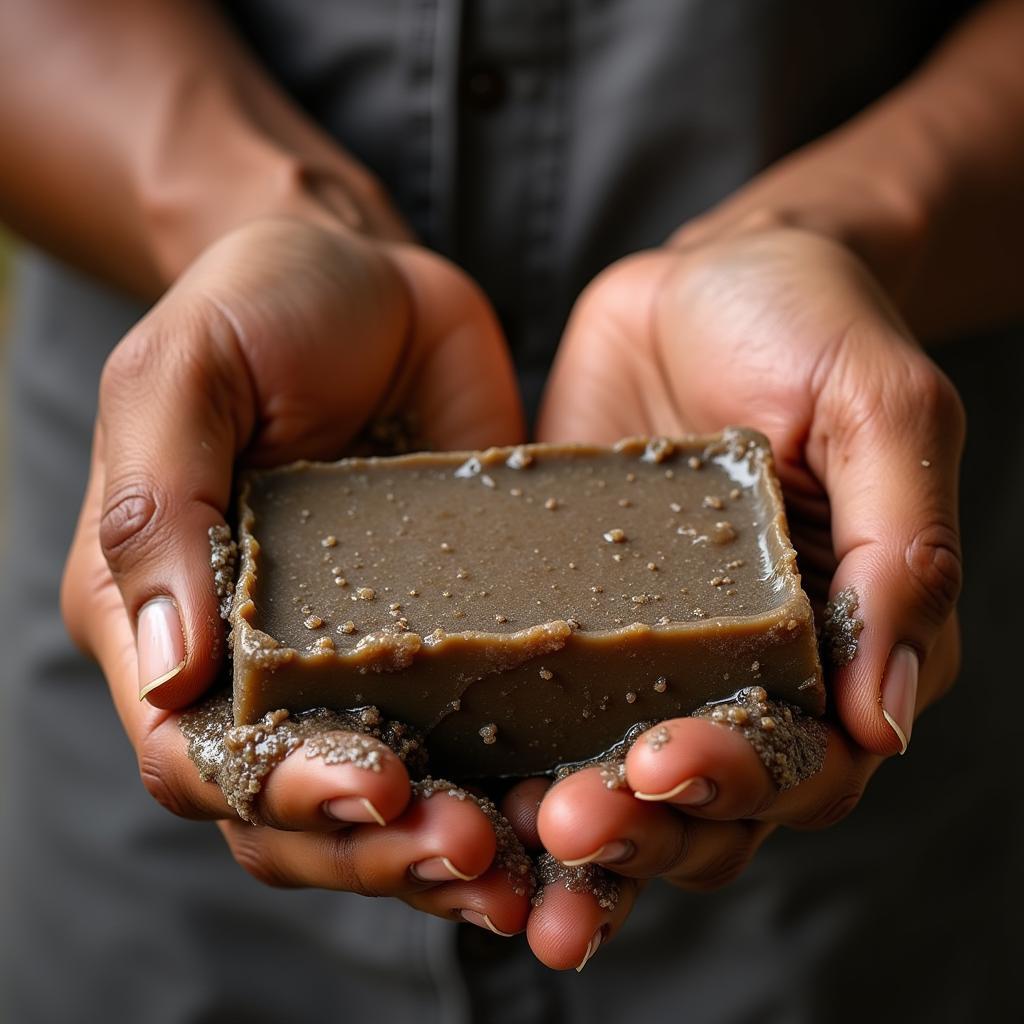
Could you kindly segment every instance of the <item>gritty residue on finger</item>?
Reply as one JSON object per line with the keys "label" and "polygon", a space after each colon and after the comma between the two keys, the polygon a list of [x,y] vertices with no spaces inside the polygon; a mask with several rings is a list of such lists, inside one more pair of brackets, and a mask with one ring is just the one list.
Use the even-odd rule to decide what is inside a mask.
{"label": "gritty residue on finger", "polygon": [[219,612],[222,619],[228,619],[234,594],[237,571],[238,547],[228,526],[222,524],[211,526],[208,531],[210,547],[210,565],[214,575],[214,584],[219,603]]}
{"label": "gritty residue on finger", "polygon": [[404,724],[384,719],[375,707],[347,713],[321,709],[292,716],[285,709],[270,712],[255,724],[234,726],[230,694],[222,692],[183,713],[178,723],[187,741],[188,754],[203,780],[218,783],[228,803],[242,819],[255,824],[262,824],[256,801],[271,770],[301,747],[305,747],[307,757],[324,759],[327,764],[349,763],[366,770],[379,771],[386,750],[390,750],[412,770],[425,766],[423,745],[416,732]]}
{"label": "gritty residue on finger", "polygon": [[634,744],[646,731],[657,723],[648,720],[633,724],[622,739],[600,754],[586,760],[559,765],[554,772],[554,779],[556,783],[584,769],[596,767],[601,771],[602,778],[607,788],[612,789],[620,788],[625,782],[624,764],[626,756]]}
{"label": "gritty residue on finger", "polygon": [[671,741],[671,734],[669,730],[666,726],[662,725],[646,734],[645,740],[649,748],[656,753]]}
{"label": "gritty residue on finger", "polygon": [[859,596],[854,586],[848,586],[835,594],[826,604],[823,615],[820,647],[822,659],[825,664],[834,668],[842,668],[849,664],[857,654],[859,638],[864,626],[863,620],[855,615],[859,605]]}
{"label": "gritty residue on finger", "polygon": [[615,875],[599,865],[592,863],[574,866],[568,866],[559,861],[546,851],[537,857],[537,878],[539,886],[531,901],[534,908],[543,905],[545,887],[561,882],[567,891],[574,893],[586,892],[591,894],[601,909],[611,911],[616,908],[620,895],[620,884]]}
{"label": "gritty residue on finger", "polygon": [[770,700],[764,688],[756,686],[742,689],[727,701],[704,705],[692,713],[692,717],[703,718],[741,733],[754,749],[780,791],[788,790],[820,771],[824,763],[827,740],[826,727],[818,720],[794,706],[784,702]]}
{"label": "gritty residue on finger", "polygon": [[489,798],[469,791],[447,780],[427,777],[412,784],[413,795],[428,800],[436,794],[443,794],[451,798],[463,801],[468,800],[476,804],[492,826],[496,839],[495,863],[503,870],[515,895],[533,897],[537,887],[537,877],[533,860],[523,846],[510,823]]}

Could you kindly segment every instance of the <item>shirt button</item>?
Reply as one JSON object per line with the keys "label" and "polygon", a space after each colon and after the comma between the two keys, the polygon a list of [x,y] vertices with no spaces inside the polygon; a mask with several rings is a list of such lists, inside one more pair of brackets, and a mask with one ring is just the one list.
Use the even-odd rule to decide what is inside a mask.
{"label": "shirt button", "polygon": [[470,108],[480,112],[487,112],[495,109],[503,103],[506,93],[506,83],[500,72],[489,66],[478,65],[467,70],[464,76],[463,91],[467,104]]}

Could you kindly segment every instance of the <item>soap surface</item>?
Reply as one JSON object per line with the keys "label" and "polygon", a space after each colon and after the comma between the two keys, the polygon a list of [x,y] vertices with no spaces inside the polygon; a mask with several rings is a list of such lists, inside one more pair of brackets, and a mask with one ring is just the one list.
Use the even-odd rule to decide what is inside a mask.
{"label": "soap surface", "polygon": [[810,605],[801,588],[767,440],[753,431],[735,428],[707,438],[626,440],[615,447],[527,445],[478,453],[431,453],[323,464],[302,463],[246,475],[239,494],[240,573],[231,613],[234,660],[233,697],[236,724],[250,723],[278,708],[348,710],[372,705],[424,733],[433,770],[459,778],[529,775],[601,755],[637,724],[683,715],[753,684],[818,716],[825,698]]}

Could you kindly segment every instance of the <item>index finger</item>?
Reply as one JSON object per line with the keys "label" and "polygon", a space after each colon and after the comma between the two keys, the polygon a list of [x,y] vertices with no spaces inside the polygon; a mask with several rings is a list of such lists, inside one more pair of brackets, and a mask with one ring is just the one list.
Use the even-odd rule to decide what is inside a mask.
{"label": "index finger", "polygon": [[894,330],[856,322],[845,335],[818,400],[808,443],[808,461],[828,492],[831,507],[833,544],[839,563],[832,585],[831,596],[847,591],[864,626],[856,646],[841,647],[832,695],[843,725],[863,748],[882,755],[906,750],[917,707],[935,698],[952,679],[958,666],[947,645],[935,647],[952,614],[961,584],[958,500],[959,463],[964,439],[964,412],[953,385],[923,353]]}

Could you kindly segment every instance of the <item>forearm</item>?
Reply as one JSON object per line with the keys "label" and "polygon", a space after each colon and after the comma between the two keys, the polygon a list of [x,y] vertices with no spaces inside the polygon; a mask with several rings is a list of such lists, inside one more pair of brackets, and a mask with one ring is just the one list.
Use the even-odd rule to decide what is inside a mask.
{"label": "forearm", "polygon": [[772,167],[715,210],[682,229],[675,238],[684,242],[698,240],[708,230],[771,223],[799,226],[837,238],[858,252],[878,277],[920,337],[932,339],[967,329],[993,325],[1024,316],[1024,294],[1019,273],[1024,252],[1024,1],[992,0],[959,26],[916,75],[847,124]]}
{"label": "forearm", "polygon": [[159,294],[204,247],[230,229],[259,215],[290,214],[359,227],[393,238],[405,232],[370,175],[321,132],[273,83],[223,21],[200,0],[37,0],[30,4],[9,4],[0,19],[0,133],[8,159],[0,160],[0,216],[26,237],[108,280],[148,298]]}

